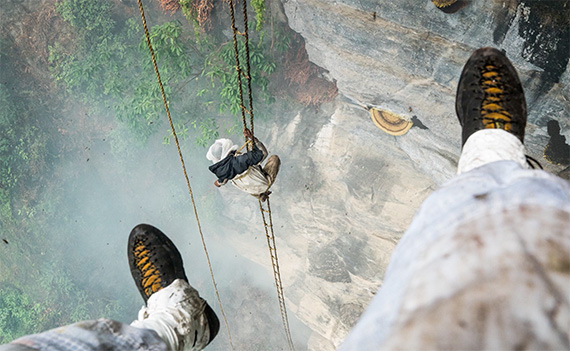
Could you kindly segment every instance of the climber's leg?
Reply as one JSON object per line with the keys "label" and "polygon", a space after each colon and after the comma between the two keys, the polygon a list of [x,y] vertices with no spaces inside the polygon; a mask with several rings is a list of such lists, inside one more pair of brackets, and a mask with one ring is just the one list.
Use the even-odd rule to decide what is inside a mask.
{"label": "climber's leg", "polygon": [[570,267],[570,183],[547,172],[527,169],[522,146],[526,121],[526,107],[520,83],[513,67],[502,53],[495,49],[485,48],[476,51],[465,66],[458,86],[456,110],[463,130],[462,135],[463,152],[458,175],[426,199],[394,251],[382,285],[372,302],[342,346],[341,350],[386,349],[566,349],[570,348],[568,329],[570,322]]}
{"label": "climber's leg", "polygon": [[207,302],[200,297],[197,291],[188,284],[180,254],[175,245],[159,230],[153,226],[141,224],[135,227],[130,234],[128,246],[129,265],[136,284],[146,304],[139,313],[138,319],[130,325],[107,319],[84,321],[37,334],[25,336],[5,345],[0,345],[0,351],[21,351],[42,350],[75,351],[79,350],[90,351],[106,350],[113,351],[128,351],[132,350],[149,351],[200,351],[214,339],[219,329],[218,318]]}
{"label": "climber's leg", "polygon": [[266,163],[264,167],[263,168],[264,173],[268,176],[269,182],[269,186],[271,186],[274,182],[279,171],[281,163],[280,159],[277,155],[273,155],[268,158]]}
{"label": "climber's leg", "polygon": [[184,270],[180,253],[170,239],[154,226],[142,224],[135,227],[130,234],[128,245],[129,263],[134,280],[143,298],[147,302],[147,306],[141,309],[138,320],[134,321],[131,325],[135,327],[154,330],[167,344],[171,351],[187,350],[201,350],[213,340],[219,329],[219,320],[207,303],[188,282]]}
{"label": "climber's leg", "polygon": [[168,351],[167,345],[156,332],[149,329],[140,329],[115,321],[107,319],[84,321],[36,334],[24,336],[0,347],[0,351],[45,351],[49,350],[68,351],[75,351],[79,350],[92,351],[106,350],[113,351],[126,351],[130,350],[145,351]]}

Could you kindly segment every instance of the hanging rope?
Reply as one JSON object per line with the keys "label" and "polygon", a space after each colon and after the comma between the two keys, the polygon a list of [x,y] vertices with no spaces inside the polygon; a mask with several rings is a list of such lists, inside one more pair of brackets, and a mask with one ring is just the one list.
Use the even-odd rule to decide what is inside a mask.
{"label": "hanging rope", "polygon": [[[282,283],[281,280],[276,246],[271,213],[270,202],[268,197],[266,201],[267,205],[267,210],[263,208],[263,203],[259,200],[258,200],[264,226],[268,246],[273,269],[274,276],[283,324],[286,336],[290,349],[294,351],[294,347],[290,331]],[[266,219],[266,213],[268,217],[268,222]]]}
{"label": "hanging rope", "polygon": [[158,68],[154,52],[151,44],[149,32],[147,26],[142,3],[142,0],[137,0],[145,33],[146,40],[152,60],[153,65],[157,78],[166,112],[170,126],[177,149],[184,175],[191,200],[201,240],[206,257],[211,277],[221,313],[223,318],[228,335],[229,343],[232,350],[234,349],[226,316],[223,309],[218,289],[214,276],[208,251],[206,245],[204,236],[201,227],[188,175],[176,132],[172,121],[159,71]]}
{"label": "hanging rope", "polygon": [[254,125],[253,121],[254,121],[252,97],[251,78],[250,62],[249,57],[250,57],[249,48],[248,26],[247,5],[247,0],[243,0],[244,2],[242,7],[242,11],[244,19],[244,40],[246,59],[246,72],[248,91],[249,112],[250,116],[250,128],[252,135],[252,139],[253,141]]}
{"label": "hanging rope", "polygon": [[[227,0],[230,10],[231,24],[233,35],[234,49],[238,79],[241,113],[244,130],[247,128],[245,113],[249,113],[250,117],[251,145],[255,139],[253,135],[254,121],[253,106],[249,54],[249,45],[247,15],[247,0],[243,0],[244,33],[240,33],[237,29],[235,22],[234,5],[233,0]],[[274,276],[282,319],[283,324],[288,344],[290,349],[295,350],[290,331],[280,272],[272,220],[269,198],[267,200],[267,210],[263,208],[262,200],[258,200],[263,222],[269,250]],[[248,110],[244,103],[242,84],[241,78],[243,74],[239,58],[239,53],[237,39],[238,34],[244,36],[245,48],[245,58],[246,72],[245,77],[247,82],[249,106]],[[248,144],[248,151],[250,149]]]}
{"label": "hanging rope", "polygon": [[[237,72],[238,88],[240,99],[240,110],[244,129],[247,128],[245,113],[247,112],[250,116],[250,130],[252,134],[252,142],[254,134],[253,126],[253,110],[252,103],[251,82],[249,58],[249,49],[247,21],[246,0],[245,0],[243,5],[245,16],[245,27],[244,34],[239,32],[236,26],[234,5],[232,0],[228,0],[228,4],[230,9],[230,14],[233,37],[234,51],[236,63],[235,67]],[[239,55],[237,36],[238,35],[244,35],[245,40],[246,58],[246,67],[247,71],[245,76],[248,83],[249,111],[245,106],[243,97],[242,78],[243,73],[241,67]],[[248,144],[248,150],[251,150],[249,146]]]}

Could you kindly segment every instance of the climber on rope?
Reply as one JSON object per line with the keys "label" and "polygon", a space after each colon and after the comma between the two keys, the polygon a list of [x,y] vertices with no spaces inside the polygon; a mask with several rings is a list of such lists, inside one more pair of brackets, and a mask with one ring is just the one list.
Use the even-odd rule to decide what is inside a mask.
{"label": "climber on rope", "polygon": [[[268,153],[263,143],[253,136],[249,128],[244,128],[243,135],[249,140],[253,140],[252,150],[239,155],[238,146],[228,139],[219,139],[209,148],[206,158],[214,163],[208,169],[219,178],[213,183],[217,187],[224,185],[230,181],[239,189],[259,199],[264,202],[272,192],[268,190],[274,182],[280,167],[280,160],[277,155],[273,155],[268,158],[267,157]],[[260,165],[266,158],[267,160],[264,167]]]}

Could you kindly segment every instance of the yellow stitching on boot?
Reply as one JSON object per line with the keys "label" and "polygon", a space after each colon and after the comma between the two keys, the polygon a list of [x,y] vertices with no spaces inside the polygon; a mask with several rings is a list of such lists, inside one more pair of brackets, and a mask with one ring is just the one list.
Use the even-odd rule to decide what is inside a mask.
{"label": "yellow stitching on boot", "polygon": [[485,94],[481,106],[481,115],[484,128],[489,129],[502,129],[507,131],[511,131],[511,120],[512,116],[503,106],[503,99],[504,89],[501,83],[501,77],[496,66],[487,63],[483,68],[481,74],[481,87]]}
{"label": "yellow stitching on boot", "polygon": [[149,252],[142,241],[138,241],[134,246],[135,265],[141,273],[142,276],[141,285],[146,295],[149,296],[155,292],[161,289],[161,284],[162,280],[159,272],[150,259]]}

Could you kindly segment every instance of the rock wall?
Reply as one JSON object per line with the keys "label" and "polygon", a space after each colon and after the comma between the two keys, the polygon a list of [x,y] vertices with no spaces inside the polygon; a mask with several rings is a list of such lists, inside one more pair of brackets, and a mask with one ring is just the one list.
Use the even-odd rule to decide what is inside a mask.
{"label": "rock wall", "polygon": [[[279,120],[256,127],[256,133],[284,162],[271,198],[282,277],[289,311],[312,331],[307,345],[309,350],[332,350],[343,340],[382,283],[382,278],[393,248],[409,224],[419,204],[441,183],[454,175],[460,150],[460,128],[454,110],[455,92],[462,67],[473,51],[481,46],[495,46],[504,50],[517,68],[526,91],[529,110],[529,121],[525,143],[530,155],[540,160],[547,170],[568,177],[568,163],[551,164],[542,155],[555,134],[558,141],[570,138],[570,117],[568,57],[569,27],[562,25],[570,18],[568,1],[562,1],[540,8],[522,1],[498,1],[472,2],[455,14],[447,14],[435,8],[430,1],[406,2],[354,0],[283,0],[281,4],[290,27],[301,34],[305,41],[310,60],[327,71],[326,77],[337,84],[340,96],[335,103],[323,105],[319,111],[293,109]],[[415,122],[413,127],[405,136],[393,137],[375,128],[367,111],[357,105],[370,105],[389,110]],[[231,188],[221,190],[230,222],[247,226],[260,222],[256,201],[244,204],[242,194]],[[246,256],[264,266],[268,266],[267,250],[263,244],[252,246],[246,235],[227,239]],[[560,133],[546,129],[550,120],[558,121]],[[278,2],[272,2],[272,10],[280,8]]]}
{"label": "rock wall", "polygon": [[[340,343],[357,320],[381,283],[391,252],[410,222],[415,211],[421,202],[435,187],[432,179],[418,171],[405,152],[400,149],[395,138],[381,132],[371,123],[352,117],[361,110],[344,104],[329,104],[318,112],[302,110],[283,117],[289,122],[284,126],[276,124],[256,126],[257,134],[268,144],[270,153],[278,154],[282,160],[282,167],[270,198],[281,271],[289,312],[312,330],[308,349],[330,350]],[[248,234],[227,236],[226,240],[245,256],[265,267],[270,267],[266,245],[263,240],[252,241],[252,236],[263,237],[263,229],[256,200],[243,199],[243,194],[231,186],[220,189],[229,219],[222,222],[232,223],[231,232]]]}
{"label": "rock wall", "polygon": [[[449,159],[459,153],[459,128],[454,109],[455,93],[460,72],[467,59],[475,49],[484,46],[503,48],[518,70],[525,88],[529,114],[526,143],[531,155],[540,159],[549,140],[546,124],[550,120],[558,120],[567,139],[570,135],[568,98],[570,74],[567,69],[570,50],[570,6],[567,0],[538,6],[536,2],[510,1],[472,2],[455,14],[447,14],[439,10],[428,0],[404,5],[395,2],[383,1],[346,1],[290,0],[283,3],[291,28],[304,36],[311,61],[329,71],[329,77],[337,82],[340,93],[366,104],[380,106],[410,119],[415,115],[428,130],[412,130],[406,137],[398,139],[399,145],[425,173],[430,173],[438,184],[447,178],[455,166]],[[565,167],[551,167],[552,172],[559,172]],[[364,111],[359,116],[366,117]]]}

